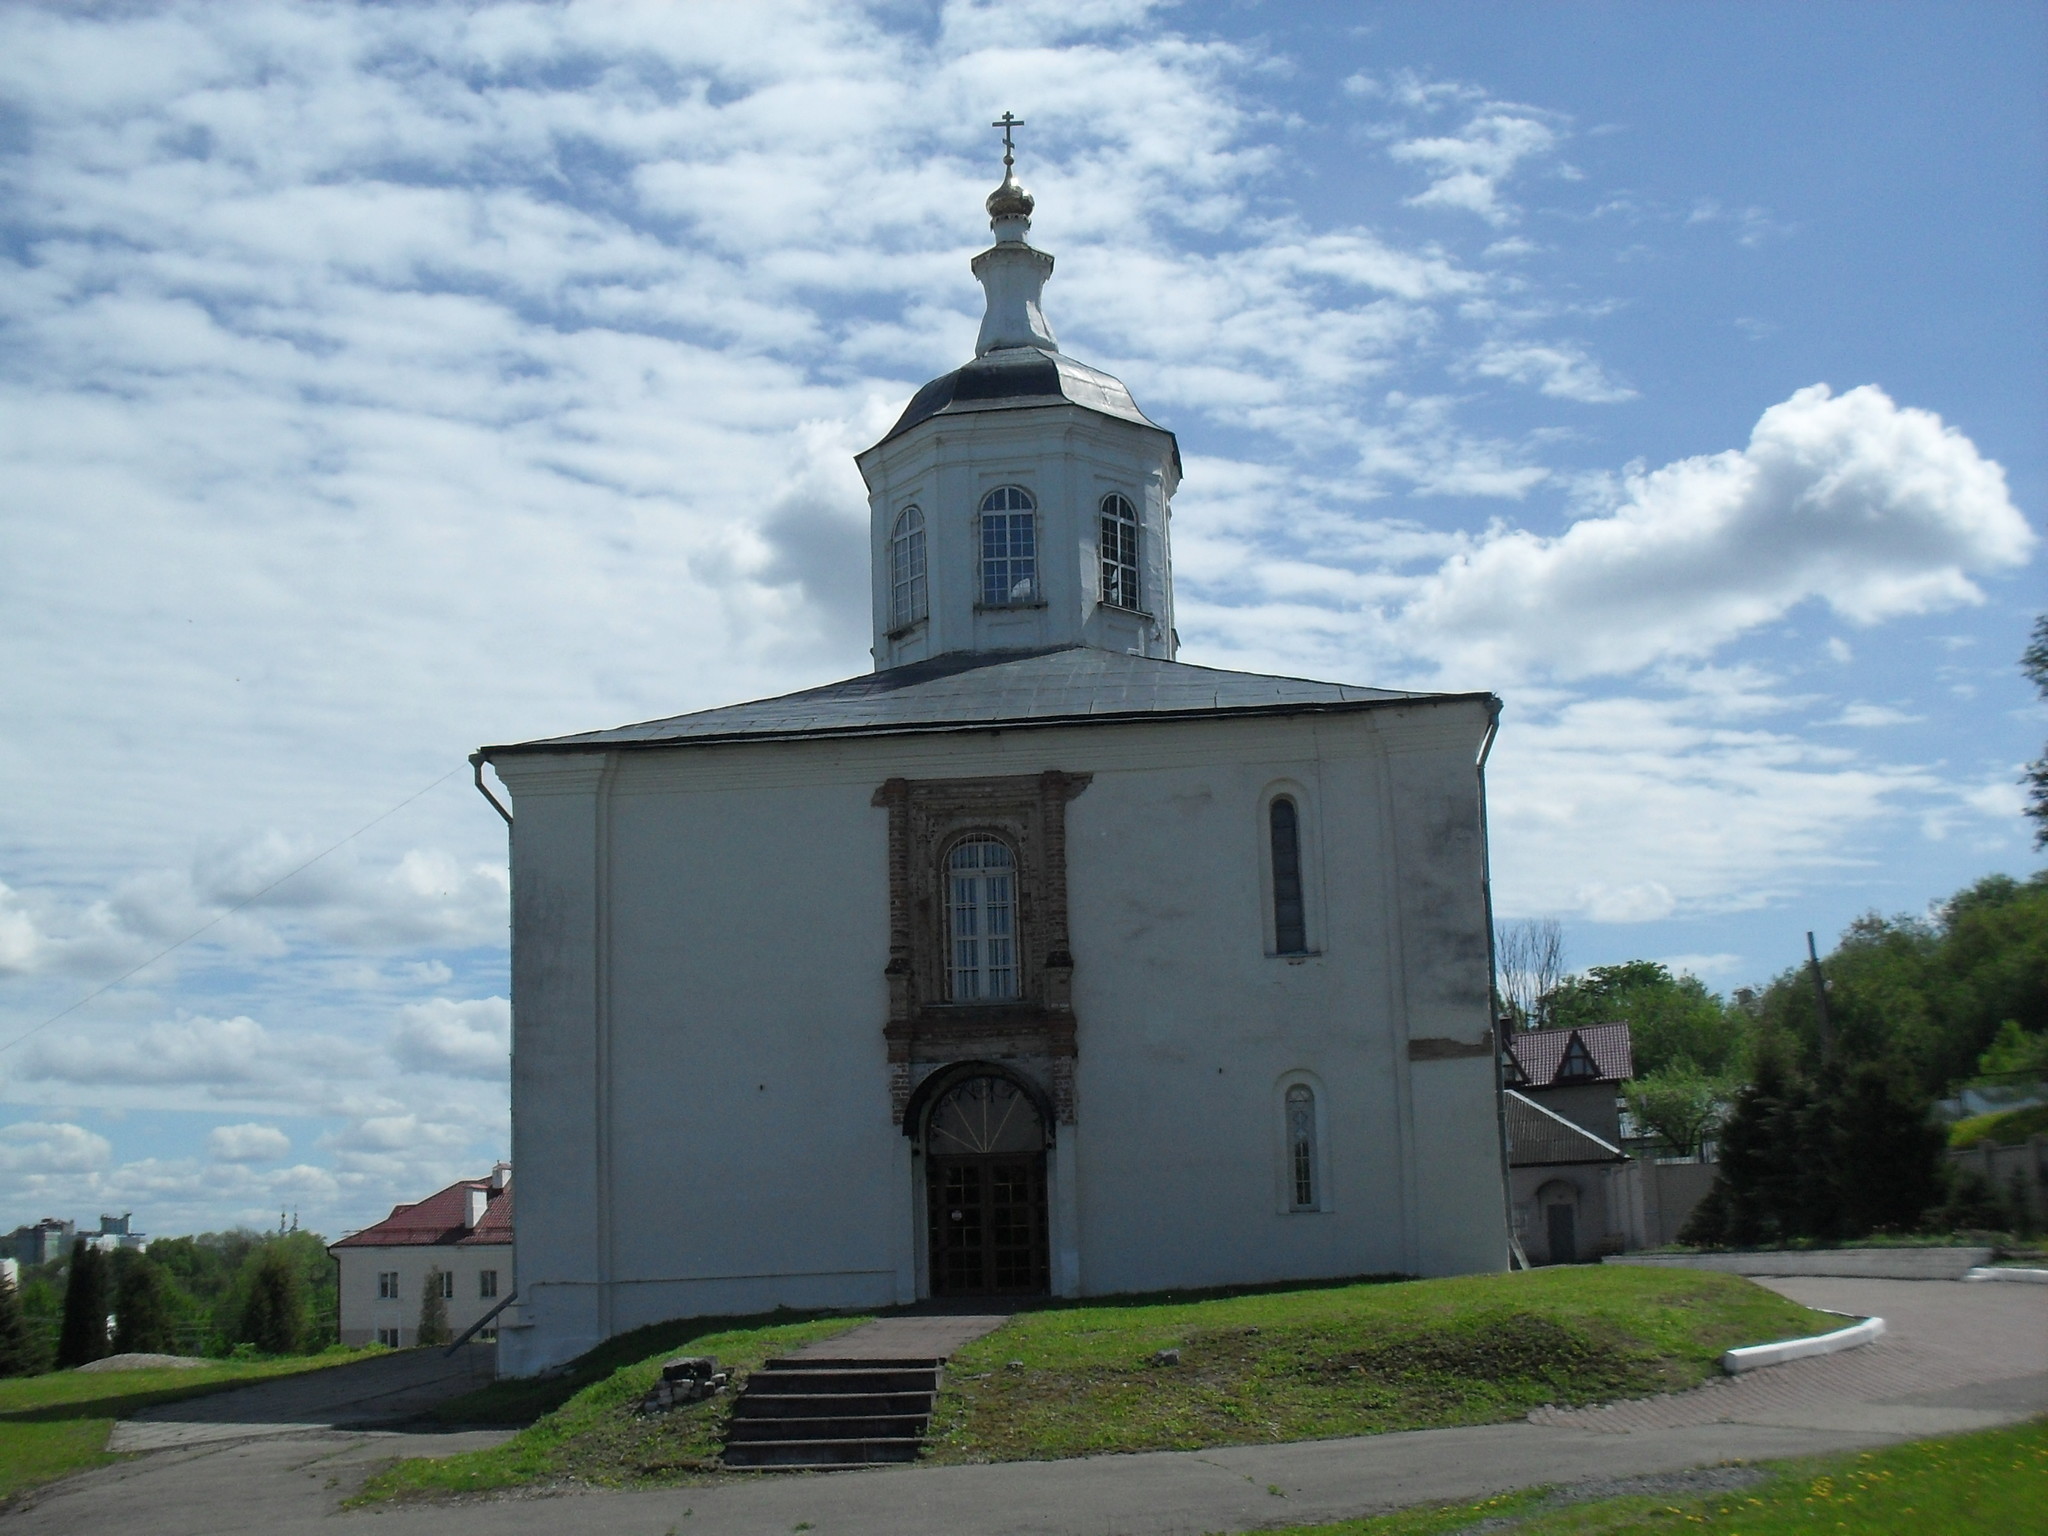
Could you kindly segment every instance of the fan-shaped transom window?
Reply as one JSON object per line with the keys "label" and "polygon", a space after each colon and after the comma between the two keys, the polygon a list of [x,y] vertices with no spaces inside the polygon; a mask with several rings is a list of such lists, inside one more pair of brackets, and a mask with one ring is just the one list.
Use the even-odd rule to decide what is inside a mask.
{"label": "fan-shaped transom window", "polygon": [[919,507],[909,506],[899,516],[890,540],[889,563],[891,586],[891,629],[903,629],[927,617],[926,547],[924,517]]}
{"label": "fan-shaped transom window", "polygon": [[1018,486],[1003,486],[989,492],[981,502],[981,603],[985,606],[1025,606],[1037,603],[1035,502],[1030,493]]}
{"label": "fan-shaped transom window", "polygon": [[951,999],[956,1002],[1008,1000],[1018,996],[1015,857],[1009,845],[990,834],[974,834],[955,843],[947,855],[949,970]]}
{"label": "fan-shaped transom window", "polygon": [[1285,1099],[1287,1150],[1287,1170],[1290,1209],[1296,1211],[1317,1210],[1319,1205],[1315,1098],[1313,1090],[1305,1084],[1298,1083],[1287,1088]]}
{"label": "fan-shaped transom window", "polygon": [[1131,501],[1122,495],[1113,493],[1103,498],[1100,504],[1101,603],[1130,610],[1141,610],[1138,570],[1138,524],[1136,511]]}
{"label": "fan-shaped transom window", "polygon": [[993,1075],[969,1077],[949,1089],[934,1107],[927,1125],[926,1152],[941,1156],[993,1155],[1040,1152],[1046,1147],[1043,1120],[1029,1096],[1011,1080]]}
{"label": "fan-shaped transom window", "polygon": [[1304,894],[1301,867],[1299,814],[1294,800],[1282,795],[1272,800],[1269,810],[1269,833],[1275,952],[1283,955],[1306,954],[1307,947]]}

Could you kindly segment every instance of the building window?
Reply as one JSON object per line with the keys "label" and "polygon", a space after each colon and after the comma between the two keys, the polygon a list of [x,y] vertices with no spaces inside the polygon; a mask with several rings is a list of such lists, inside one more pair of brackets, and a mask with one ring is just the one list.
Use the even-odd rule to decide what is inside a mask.
{"label": "building window", "polygon": [[1035,503],[1029,492],[1017,486],[1004,486],[987,493],[981,504],[981,602],[983,606],[1022,606],[1037,603]]}
{"label": "building window", "polygon": [[1269,824],[1275,952],[1284,955],[1304,954],[1308,951],[1301,866],[1299,816],[1294,800],[1277,796],[1269,807]]}
{"label": "building window", "polygon": [[899,515],[890,541],[891,623],[893,629],[901,630],[927,617],[926,549],[924,519],[919,507],[910,506]]}
{"label": "building window", "polygon": [[952,1001],[1013,1000],[1018,994],[1015,923],[1016,905],[1015,855],[1006,843],[988,834],[976,834],[955,843],[947,856],[949,965]]}
{"label": "building window", "polygon": [[1137,553],[1138,523],[1134,505],[1120,493],[1103,497],[1100,508],[1101,603],[1134,611],[1141,609]]}
{"label": "building window", "polygon": [[400,1330],[395,1327],[380,1327],[376,1330],[377,1336],[377,1341],[380,1345],[394,1349],[400,1347]]}
{"label": "building window", "polygon": [[454,1300],[454,1287],[455,1277],[453,1271],[438,1271],[438,1286],[443,1300]]}
{"label": "building window", "polygon": [[396,1300],[399,1296],[399,1281],[398,1272],[391,1271],[378,1273],[378,1300]]}
{"label": "building window", "polygon": [[1289,1207],[1293,1211],[1311,1211],[1319,1209],[1317,1162],[1316,1113],[1313,1089],[1304,1084],[1294,1084],[1285,1094]]}
{"label": "building window", "polygon": [[479,1272],[479,1297],[486,1300],[496,1298],[498,1294],[498,1272],[494,1270],[484,1270]]}

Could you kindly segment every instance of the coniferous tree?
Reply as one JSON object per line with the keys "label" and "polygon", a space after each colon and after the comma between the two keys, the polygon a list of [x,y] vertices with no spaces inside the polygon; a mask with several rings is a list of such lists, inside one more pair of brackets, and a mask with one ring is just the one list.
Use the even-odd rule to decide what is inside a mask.
{"label": "coniferous tree", "polygon": [[37,1349],[31,1337],[15,1285],[4,1272],[0,1272],[0,1377],[10,1377],[32,1374],[37,1368]]}
{"label": "coniferous tree", "polygon": [[162,1266],[143,1253],[124,1254],[116,1267],[114,1314],[116,1318],[113,1349],[117,1353],[170,1353],[176,1349],[175,1325],[176,1317],[169,1281]]}
{"label": "coniferous tree", "polygon": [[64,1310],[56,1362],[59,1368],[72,1368],[105,1357],[108,1352],[107,1322],[109,1303],[106,1270],[102,1255],[82,1238],[74,1242],[64,1301]]}
{"label": "coniferous tree", "polygon": [[1931,1120],[1929,1101],[1919,1093],[1902,1067],[1888,1063],[1865,1063],[1848,1072],[1836,1099],[1834,1151],[1841,1226],[1846,1235],[1859,1236],[1878,1231],[1904,1232],[1917,1228],[1928,1210],[1941,1202],[1945,1131]]}
{"label": "coniferous tree", "polygon": [[235,1333],[235,1342],[248,1344],[265,1353],[279,1355],[297,1353],[303,1340],[305,1302],[301,1277],[289,1254],[276,1243],[265,1243],[247,1260],[248,1286]]}
{"label": "coniferous tree", "polygon": [[448,1345],[452,1336],[447,1314],[446,1301],[443,1293],[444,1283],[443,1271],[436,1267],[429,1269],[425,1278],[417,1340],[420,1346]]}

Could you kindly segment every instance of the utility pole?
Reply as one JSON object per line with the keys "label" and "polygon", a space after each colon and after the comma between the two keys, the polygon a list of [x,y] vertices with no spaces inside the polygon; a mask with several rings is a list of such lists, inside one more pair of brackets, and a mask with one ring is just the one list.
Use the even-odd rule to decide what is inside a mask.
{"label": "utility pole", "polygon": [[1833,1036],[1827,986],[1818,955],[1813,932],[1809,930],[1806,936],[1809,953],[1809,964],[1817,1002],[1821,1056],[1824,1064],[1832,1060]]}

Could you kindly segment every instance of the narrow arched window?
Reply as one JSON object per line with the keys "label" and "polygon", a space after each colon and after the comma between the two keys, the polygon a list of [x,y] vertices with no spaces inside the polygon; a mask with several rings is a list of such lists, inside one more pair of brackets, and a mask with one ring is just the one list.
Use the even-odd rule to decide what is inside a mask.
{"label": "narrow arched window", "polygon": [[1269,812],[1270,850],[1275,952],[1281,954],[1303,954],[1308,952],[1301,867],[1299,817],[1294,800],[1283,796],[1272,800]]}
{"label": "narrow arched window", "polygon": [[957,1002],[1013,999],[1018,995],[1016,940],[1016,859],[1009,845],[994,836],[978,833],[955,843],[947,856],[949,968],[951,998]]}
{"label": "narrow arched window", "polygon": [[1319,1210],[1316,1109],[1313,1089],[1305,1084],[1295,1084],[1287,1089],[1285,1101],[1287,1149],[1287,1170],[1290,1209],[1296,1211]]}
{"label": "narrow arched window", "polygon": [[1138,576],[1138,525],[1136,511],[1131,501],[1120,494],[1109,494],[1100,502],[1101,603],[1134,611],[1141,609]]}
{"label": "narrow arched window", "polygon": [[926,618],[927,612],[926,544],[923,514],[917,506],[910,506],[899,515],[890,542],[891,628],[900,630]]}
{"label": "narrow arched window", "polygon": [[1023,606],[1037,603],[1035,502],[1030,493],[1018,486],[1003,486],[989,492],[981,502],[981,603],[985,606]]}

